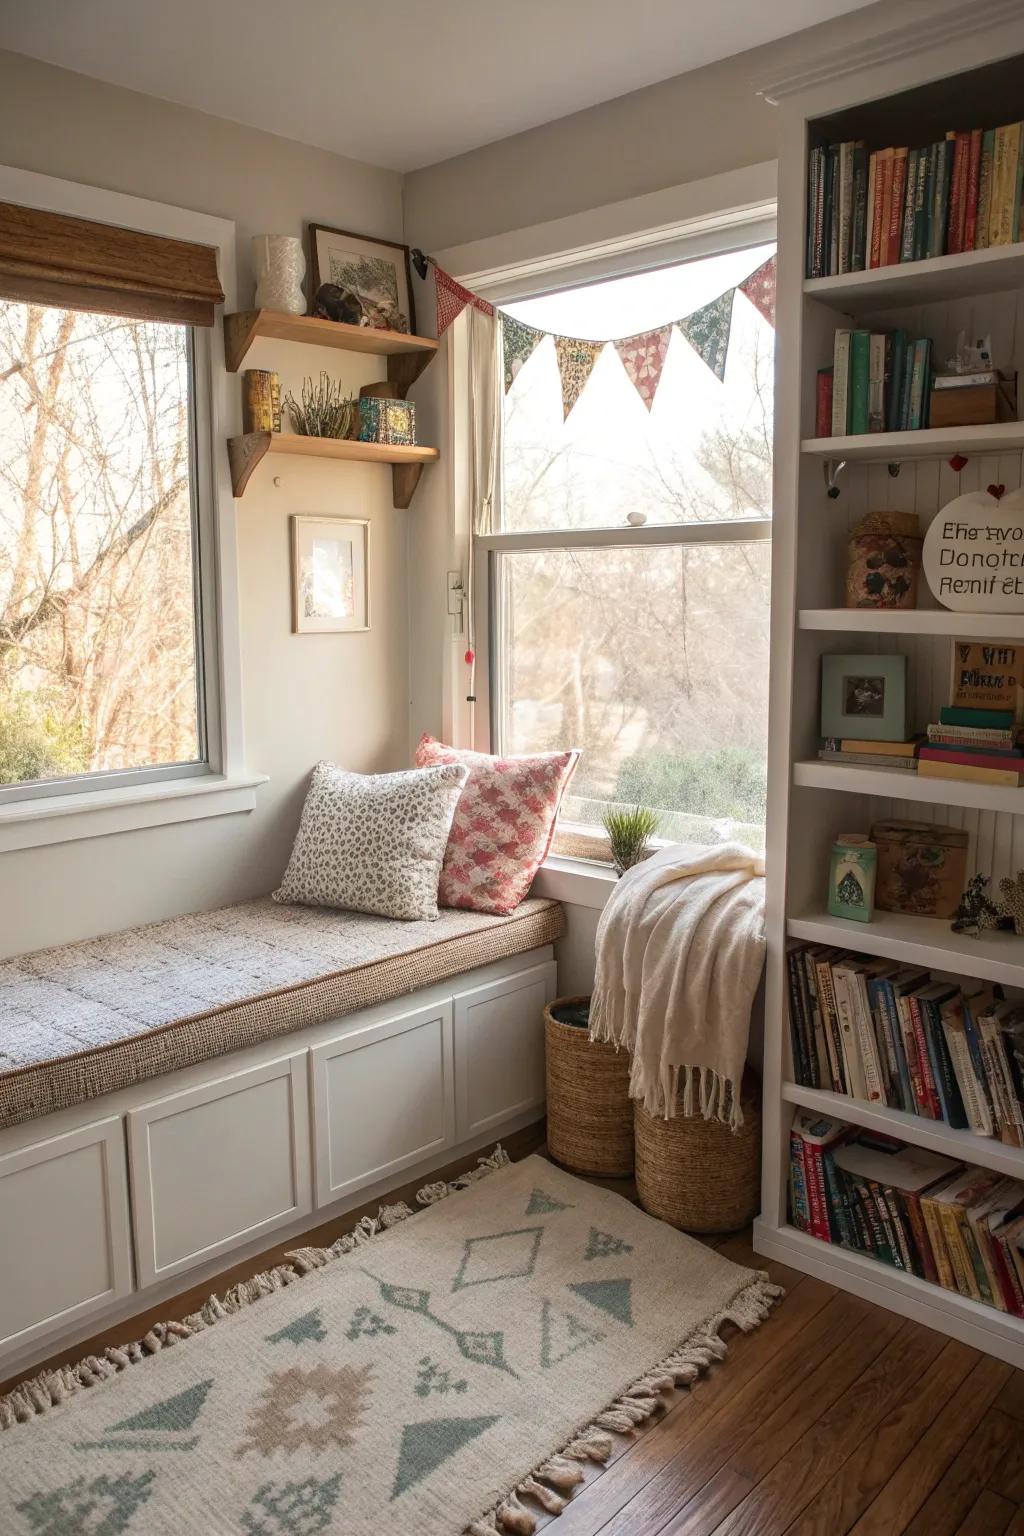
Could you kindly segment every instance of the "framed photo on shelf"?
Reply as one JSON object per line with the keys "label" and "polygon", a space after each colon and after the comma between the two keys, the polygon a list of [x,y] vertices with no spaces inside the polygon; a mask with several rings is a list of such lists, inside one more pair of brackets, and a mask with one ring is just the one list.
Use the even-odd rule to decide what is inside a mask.
{"label": "framed photo on shelf", "polygon": [[293,634],[316,634],[366,631],[370,627],[369,604],[369,521],[295,513],[291,518]]}
{"label": "framed photo on shelf", "polygon": [[375,327],[410,333],[416,332],[409,249],[406,245],[356,234],[316,224],[309,224],[311,287],[310,288],[311,311],[321,285],[329,283],[351,291],[358,299],[367,322]]}
{"label": "framed photo on shelf", "polygon": [[902,654],[827,654],[822,657],[820,734],[825,738],[846,738],[875,741],[906,741],[906,656]]}

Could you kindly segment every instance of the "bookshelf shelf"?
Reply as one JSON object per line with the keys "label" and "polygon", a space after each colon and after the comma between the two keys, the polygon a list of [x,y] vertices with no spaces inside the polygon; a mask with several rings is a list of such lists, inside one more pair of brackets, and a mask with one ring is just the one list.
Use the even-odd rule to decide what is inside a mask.
{"label": "bookshelf shelf", "polygon": [[1017,289],[1024,285],[1024,241],[1015,244],[897,264],[846,274],[803,280],[803,295],[847,314],[853,309],[876,311],[899,306],[965,298]]}
{"label": "bookshelf shelf", "polygon": [[912,801],[916,803],[964,807],[980,810],[1024,814],[1024,789],[958,780],[923,777],[913,770],[832,763],[819,760],[795,761],[793,768],[793,785]]}
{"label": "bookshelf shelf", "polygon": [[783,1222],[774,1226],[762,1218],[754,1223],[754,1250],[857,1294],[1021,1368],[1024,1367],[1024,1322],[996,1309],[890,1267],[866,1255],[823,1242]]}
{"label": "bookshelf shelf", "polygon": [[905,432],[889,432],[806,439],[801,442],[801,452],[816,457],[866,463],[888,463],[915,459],[944,458],[958,452],[973,455],[1024,451],[1024,422],[1007,423],[951,428],[934,428]]}
{"label": "bookshelf shelf", "polygon": [[788,936],[862,952],[955,975],[963,975],[1024,988],[1024,940],[1006,932],[989,933],[976,938],[954,933],[946,920],[876,911],[870,923],[863,923],[834,917],[826,912],[811,912],[789,919],[785,925]]}
{"label": "bookshelf shelf", "polygon": [[1024,614],[977,614],[956,612],[944,609],[890,610],[868,609],[805,608],[798,611],[798,628],[805,630],[866,633],[892,637],[917,635],[974,638],[1005,639],[1024,642]]}
{"label": "bookshelf shelf", "polygon": [[944,1155],[996,1170],[1010,1177],[1024,1178],[1024,1149],[1007,1146],[995,1139],[981,1136],[890,1107],[870,1104],[845,1095],[786,1082],[781,1090],[784,1101],[811,1111],[885,1133]]}

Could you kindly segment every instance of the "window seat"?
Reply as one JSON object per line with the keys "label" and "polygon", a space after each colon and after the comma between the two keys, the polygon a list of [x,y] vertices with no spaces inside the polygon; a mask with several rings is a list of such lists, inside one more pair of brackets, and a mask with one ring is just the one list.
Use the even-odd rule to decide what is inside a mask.
{"label": "window seat", "polygon": [[134,1084],[390,1000],[489,963],[552,943],[565,929],[559,903],[531,897],[508,918],[446,909],[434,922],[402,922],[360,914],[284,905],[263,898],[243,904],[182,917],[0,962],[0,1128],[13,1126],[99,1097]]}

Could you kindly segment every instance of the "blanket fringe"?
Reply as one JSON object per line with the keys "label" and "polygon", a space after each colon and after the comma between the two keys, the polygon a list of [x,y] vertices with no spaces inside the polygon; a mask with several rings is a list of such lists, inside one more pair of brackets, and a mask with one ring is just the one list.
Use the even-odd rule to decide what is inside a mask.
{"label": "blanket fringe", "polygon": [[614,1443],[609,1432],[633,1434],[666,1406],[662,1394],[674,1388],[690,1386],[713,1362],[723,1360],[729,1348],[719,1333],[726,1321],[747,1333],[764,1321],[783,1292],[762,1270],[734,1299],[730,1306],[689,1337],[654,1368],[645,1373],[554,1456],[541,1463],[491,1509],[465,1527],[464,1536],[533,1536],[539,1519],[523,1500],[533,1500],[543,1511],[556,1516],[566,1508],[585,1475],[581,1463],[591,1461],[602,1464],[610,1458]]}
{"label": "blanket fringe", "polygon": [[[361,1246],[398,1223],[416,1214],[405,1202],[382,1206],[376,1218],[366,1216],[328,1248],[307,1246],[286,1253],[289,1262],[257,1274],[231,1288],[221,1297],[211,1295],[201,1309],[183,1320],[155,1324],[141,1340],[119,1346],[109,1346],[101,1356],[89,1356],[78,1363],[44,1371],[0,1397],[0,1431],[32,1419],[84,1389],[91,1388],[119,1374],[124,1369],[189,1338]],[[416,1193],[418,1205],[426,1207],[476,1182],[512,1162],[500,1144],[491,1155],[479,1158],[477,1166],[449,1182],[428,1184]]]}

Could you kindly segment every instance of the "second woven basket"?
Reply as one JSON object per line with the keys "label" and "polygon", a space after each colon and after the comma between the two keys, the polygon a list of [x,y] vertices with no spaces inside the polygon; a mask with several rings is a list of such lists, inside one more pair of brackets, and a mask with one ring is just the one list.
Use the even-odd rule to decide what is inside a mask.
{"label": "second woven basket", "polygon": [[566,1022],[561,1015],[585,1018],[589,997],[568,997],[555,1000],[544,1010],[547,1088],[547,1146],[552,1159],[573,1172],[611,1178],[628,1176],[634,1169],[633,1105],[629,1097],[630,1057],[610,1045],[591,1042],[586,1026]]}
{"label": "second woven basket", "polygon": [[635,1103],[635,1176],[642,1209],[678,1228],[695,1233],[725,1233],[745,1228],[760,1208],[761,1088],[752,1070],[744,1073],[741,1096],[743,1124],[736,1135],[720,1120],[678,1116],[669,1121],[649,1115],[639,1103]]}

